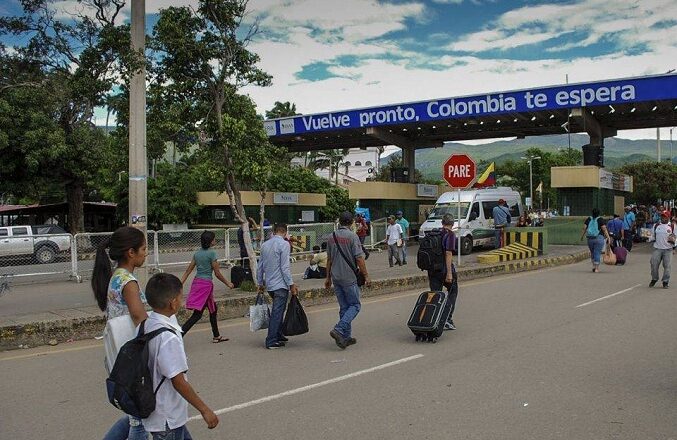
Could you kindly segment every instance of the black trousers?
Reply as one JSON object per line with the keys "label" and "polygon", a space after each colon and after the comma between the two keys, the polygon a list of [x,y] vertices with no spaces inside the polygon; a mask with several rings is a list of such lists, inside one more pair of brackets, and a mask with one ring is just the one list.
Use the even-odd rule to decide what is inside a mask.
{"label": "black trousers", "polygon": [[448,320],[451,320],[454,312],[458,293],[458,283],[456,274],[454,274],[451,284],[445,283],[445,279],[446,275],[440,272],[432,272],[428,271],[429,286],[431,291],[443,291],[443,287],[446,288],[451,304],[451,311]]}
{"label": "black trousers", "polygon": [[[195,310],[189,319],[183,324],[182,328],[182,332],[184,336],[202,317],[204,311],[207,306],[205,305],[202,310]],[[214,338],[218,338],[220,335],[217,323],[217,311],[209,314],[209,318]]]}

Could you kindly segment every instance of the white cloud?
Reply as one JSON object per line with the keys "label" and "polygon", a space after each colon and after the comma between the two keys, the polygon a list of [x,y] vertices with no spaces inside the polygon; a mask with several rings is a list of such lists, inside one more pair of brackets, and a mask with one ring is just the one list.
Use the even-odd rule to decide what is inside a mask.
{"label": "white cloud", "polygon": [[431,0],[435,3],[442,4],[459,4],[463,3],[464,0]]}

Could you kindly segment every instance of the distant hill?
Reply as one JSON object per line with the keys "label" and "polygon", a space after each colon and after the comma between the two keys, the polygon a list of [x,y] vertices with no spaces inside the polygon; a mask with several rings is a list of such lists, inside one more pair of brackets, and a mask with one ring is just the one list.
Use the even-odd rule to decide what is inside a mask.
{"label": "distant hill", "polygon": [[[517,161],[530,148],[539,148],[545,151],[553,152],[568,148],[569,143],[567,135],[552,135],[505,141],[498,141],[481,145],[467,145],[453,142],[445,143],[444,147],[418,150],[416,154],[416,163],[423,176],[429,178],[441,178],[441,164],[453,153],[468,153],[478,162],[482,160],[501,164],[509,160]],[[629,140],[617,138],[606,138],[605,143],[605,168],[615,168],[625,164],[656,159],[656,141],[651,139],[639,140]],[[571,134],[571,147],[580,150],[581,146],[586,144],[590,141],[587,135]],[[670,155],[670,141],[662,141],[662,154],[667,157]],[[381,164],[386,164],[393,158],[402,154],[398,151],[382,159]],[[677,149],[673,152],[677,155]]]}

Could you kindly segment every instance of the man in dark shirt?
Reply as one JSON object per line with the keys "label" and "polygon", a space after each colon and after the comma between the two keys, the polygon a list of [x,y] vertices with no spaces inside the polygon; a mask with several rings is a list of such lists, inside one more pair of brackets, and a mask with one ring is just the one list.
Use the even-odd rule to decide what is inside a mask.
{"label": "man in dark shirt", "polygon": [[455,267],[453,263],[453,252],[456,248],[456,237],[452,229],[455,220],[451,214],[445,214],[442,220],[443,231],[442,241],[444,252],[445,263],[442,271],[428,271],[429,286],[431,291],[442,291],[444,286],[447,290],[451,304],[451,311],[444,328],[446,330],[455,330],[456,328],[452,319],[458,294],[458,281]]}

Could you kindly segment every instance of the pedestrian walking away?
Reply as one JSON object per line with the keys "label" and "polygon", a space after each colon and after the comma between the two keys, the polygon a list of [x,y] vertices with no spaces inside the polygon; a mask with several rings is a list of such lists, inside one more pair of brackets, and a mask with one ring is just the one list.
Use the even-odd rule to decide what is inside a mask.
{"label": "pedestrian walking away", "polygon": [[408,241],[410,234],[409,228],[410,226],[409,221],[404,218],[402,211],[397,211],[396,216],[396,223],[400,225],[402,230],[402,242],[403,242],[401,250],[402,260],[402,264],[405,265],[407,264],[407,249]]}
{"label": "pedestrian walking away", "polygon": [[339,348],[343,349],[358,342],[352,335],[352,322],[359,313],[361,308],[359,279],[367,286],[370,282],[363,251],[358,236],[350,230],[353,220],[353,215],[346,211],[339,216],[339,228],[329,237],[328,244],[327,277],[325,281],[325,286],[328,290],[333,284],[339,307],[339,321],[329,333]]}
{"label": "pedestrian walking away", "polygon": [[451,310],[444,328],[446,330],[456,330],[453,318],[458,292],[458,279],[455,265],[453,263],[453,253],[456,249],[456,236],[452,229],[455,220],[452,214],[444,214],[442,221],[442,227],[441,241],[443,261],[441,270],[435,269],[441,265],[435,265],[433,269],[427,271],[430,291],[441,291],[446,288],[451,306]]}
{"label": "pedestrian walking away", "polygon": [[292,279],[290,260],[290,243],[285,240],[287,233],[287,224],[277,223],[273,227],[273,236],[261,245],[261,255],[258,263],[257,278],[259,294],[267,291],[273,301],[272,310],[265,345],[267,349],[276,349],[284,347],[288,339],[283,335],[282,324],[289,294],[297,295],[298,290]]}
{"label": "pedestrian walking away", "polygon": [[651,240],[653,243],[653,250],[650,263],[651,267],[651,280],[648,287],[652,287],[659,281],[659,267],[662,263],[663,269],[662,284],[663,288],[668,288],[670,279],[672,251],[676,241],[674,232],[670,223],[670,213],[664,210],[660,215],[660,222],[654,226]]}
{"label": "pedestrian walking away", "polygon": [[193,270],[197,269],[196,274],[192,282],[190,291],[185,305],[187,309],[193,310],[193,315],[182,325],[182,332],[184,336],[202,317],[205,307],[209,312],[209,317],[213,336],[212,343],[218,343],[230,340],[221,336],[217,325],[217,307],[214,297],[214,285],[212,279],[213,275],[229,288],[234,288],[233,283],[224,278],[220,270],[216,252],[212,248],[215,244],[215,234],[211,231],[204,231],[201,235],[201,249],[196,251],[191,262],[183,275],[181,282],[183,286]]}
{"label": "pedestrian walking away", "polygon": [[[131,320],[130,326],[136,326],[148,317],[145,309],[146,297],[133,273],[135,269],[142,266],[147,255],[147,245],[145,235],[141,230],[130,227],[123,227],[116,230],[109,239],[101,244],[97,249],[91,281],[91,285],[99,308],[106,313],[107,322],[122,317],[129,316]],[[104,436],[104,440],[147,440],[147,433],[140,419],[126,414],[116,422]],[[116,267],[113,272],[110,260],[116,262]],[[107,358],[107,367],[112,368],[111,360]],[[132,330],[131,337],[135,336]]]}
{"label": "pedestrian walking away", "polygon": [[612,219],[607,224],[607,229],[612,241],[612,247],[615,248],[623,245],[624,239],[624,231],[623,222],[618,214],[614,214]]}
{"label": "pedestrian walking away", "polygon": [[624,245],[628,251],[632,250],[634,234],[635,229],[636,225],[636,217],[630,206],[626,206],[624,209],[623,225]]}
{"label": "pedestrian walking away", "polygon": [[143,325],[144,334],[165,328],[170,331],[164,331],[148,341],[148,366],[152,379],[152,388],[155,392],[155,410],[143,420],[143,424],[154,440],[193,440],[187,428],[189,402],[201,414],[209,429],[215,428],[219,422],[218,417],[202,400],[186,379],[188,367],[181,330],[175,315],[182,306],[182,283],[174,274],[160,273],[153,276],[148,282],[146,289],[148,303],[153,310]]}
{"label": "pedestrian walking away", "polygon": [[403,245],[403,238],[402,240],[403,233],[402,228],[399,224],[395,222],[395,216],[388,216],[388,224],[386,232],[386,240],[388,247],[388,258],[389,266],[393,268],[393,257],[395,258],[395,262],[398,266],[402,266],[402,258],[401,254]]}
{"label": "pedestrian walking away", "polygon": [[600,212],[598,208],[593,208],[592,215],[585,220],[582,232],[581,239],[586,238],[590,250],[592,266],[592,270],[594,273],[598,273],[601,260],[601,256],[604,249],[605,243],[610,245],[611,239],[607,229],[605,220],[600,216]]}
{"label": "pedestrian walking away", "polygon": [[498,249],[504,245],[503,241],[504,233],[506,229],[511,222],[511,217],[509,209],[504,199],[499,199],[498,205],[493,208],[492,213],[495,231],[495,248]]}

